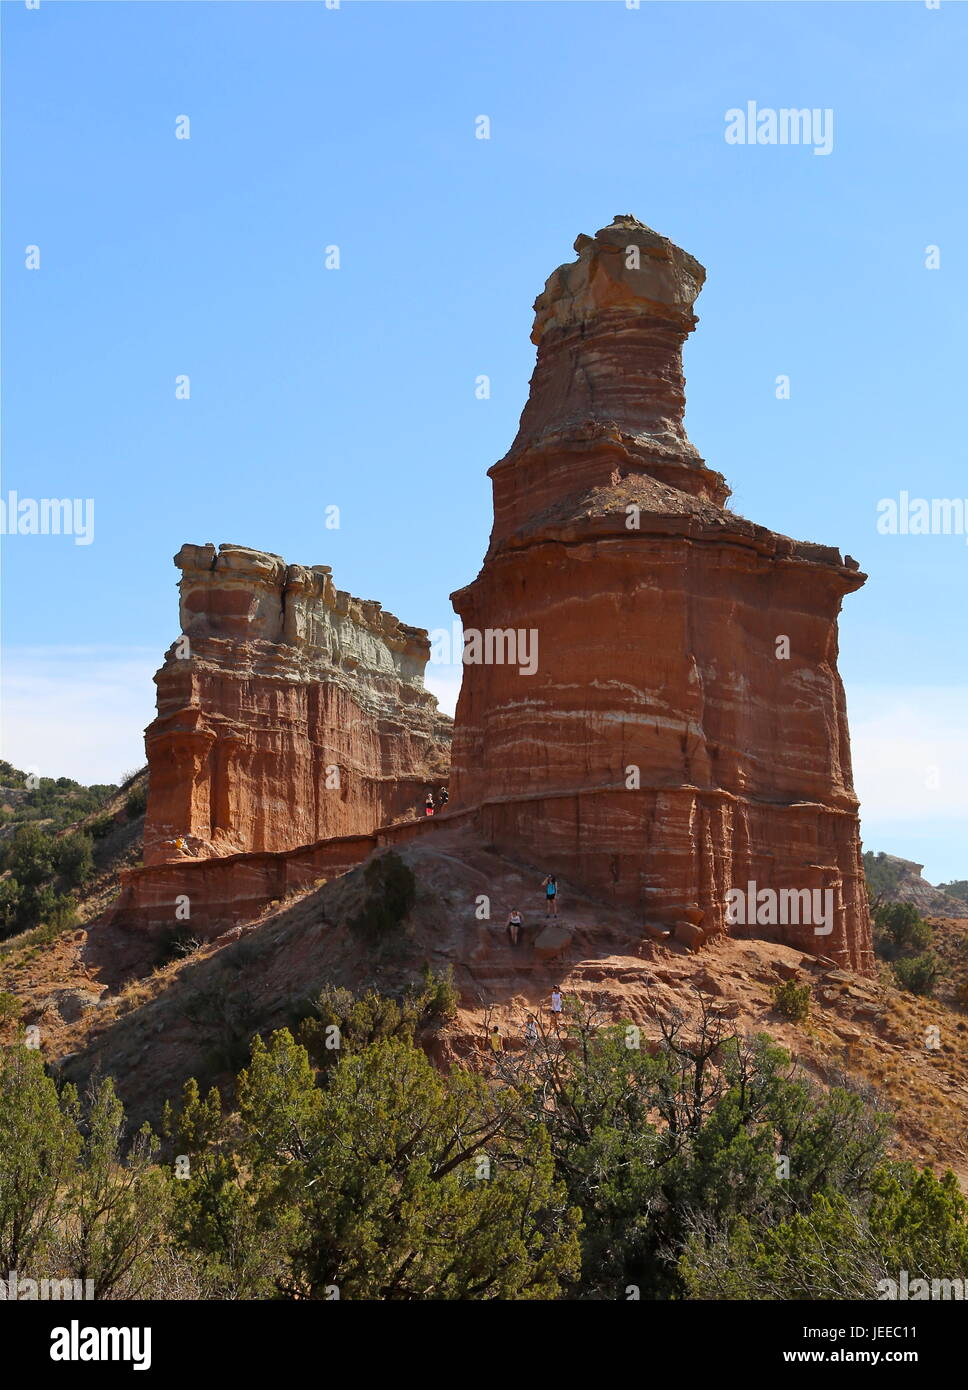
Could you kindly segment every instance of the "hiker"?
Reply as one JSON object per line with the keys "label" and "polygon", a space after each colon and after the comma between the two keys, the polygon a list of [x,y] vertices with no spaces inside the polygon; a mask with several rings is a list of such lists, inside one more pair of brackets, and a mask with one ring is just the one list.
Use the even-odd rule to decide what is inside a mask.
{"label": "hiker", "polygon": [[432,792],[428,792],[425,801],[425,816],[433,816],[435,812],[434,800]]}
{"label": "hiker", "polygon": [[520,911],[516,909],[512,909],[509,916],[507,924],[507,932],[512,948],[518,945],[520,933],[523,926],[523,920]]}
{"label": "hiker", "polygon": [[548,874],[543,881],[542,886],[545,890],[546,896],[546,916],[551,915],[557,918],[557,882],[556,877],[552,874]]}
{"label": "hiker", "polygon": [[536,1021],[533,1016],[529,1016],[527,1020],[524,1032],[525,1041],[528,1047],[533,1047],[538,1041],[538,1033]]}
{"label": "hiker", "polygon": [[499,1053],[503,1051],[503,1043],[500,1035],[498,1026],[494,1025],[489,1036],[489,1043],[491,1048],[495,1053]]}
{"label": "hiker", "polygon": [[447,805],[449,798],[449,793],[446,787],[441,787],[438,793],[436,805],[438,810],[440,810]]}
{"label": "hiker", "polygon": [[556,1029],[562,1010],[562,996],[560,986],[555,986],[551,994],[551,1011],[554,1018]]}

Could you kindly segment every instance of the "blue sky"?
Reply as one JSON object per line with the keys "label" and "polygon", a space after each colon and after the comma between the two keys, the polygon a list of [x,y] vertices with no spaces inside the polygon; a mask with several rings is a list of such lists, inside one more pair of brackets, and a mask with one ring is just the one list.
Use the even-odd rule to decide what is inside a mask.
{"label": "blue sky", "polygon": [[[846,605],[840,633],[867,846],[923,860],[932,879],[968,876],[965,535],[878,535],[876,503],[899,495],[968,498],[963,422],[968,8],[954,3],[641,3],[383,3],[271,3],[42,0],[38,11],[4,0],[4,441],[1,495],[95,498],[95,542],[81,547],[65,536],[5,536],[2,546],[3,756],[48,773],[111,781],[142,758],[141,730],[152,714],[151,674],[178,630],[173,554],[184,541],[234,541],[332,567],[338,584],[428,629],[452,623],[448,594],[477,574],[491,526],[488,469],[513,438],[533,362],[530,307],[551,269],[571,257],[573,239],[629,211],[692,252],[709,271],[686,356],[689,437],[733,486],[735,509],[784,533],[837,545],[857,557],[871,579]],[[833,110],[834,149],[726,144],[724,113],[748,103]],[[452,701],[458,672],[436,669],[427,681]],[[474,139],[479,114],[491,118],[491,140]],[[491,377],[491,399],[475,399],[477,375]],[[190,375],[191,400],[175,399],[178,375]],[[790,400],[775,399],[777,375],[790,375]],[[40,246],[40,270],[25,269],[26,246]],[[326,246],[340,246],[340,269],[326,270]],[[940,247],[940,270],[925,268],[926,246]],[[340,530],[324,527],[329,505],[340,507]],[[174,138],[180,115],[190,117],[190,140]]]}

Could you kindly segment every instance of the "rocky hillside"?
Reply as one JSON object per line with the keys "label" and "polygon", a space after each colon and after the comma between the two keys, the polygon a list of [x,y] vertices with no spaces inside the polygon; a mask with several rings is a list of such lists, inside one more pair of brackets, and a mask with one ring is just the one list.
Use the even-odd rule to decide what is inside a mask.
{"label": "rocky hillside", "polygon": [[[568,1006],[592,1009],[604,1020],[626,1020],[640,1027],[647,1042],[659,1037],[658,1017],[678,1008],[691,1018],[711,1009],[738,1033],[765,1032],[784,1045],[819,1083],[870,1087],[894,1116],[896,1152],[921,1163],[952,1167],[968,1187],[968,1022],[954,987],[927,999],[900,989],[885,966],[874,980],[835,968],[832,962],[777,943],[721,937],[694,952],[683,941],[648,939],[635,913],[590,898],[562,879],[558,928],[547,932],[538,868],[482,847],[472,835],[457,829],[428,836],[284,902],[202,946],[187,925],[161,942],[98,920],[116,897],[118,869],[140,863],[147,773],[143,769],[115,789],[47,788],[40,808],[12,768],[6,772],[6,854],[23,831],[51,846],[89,842],[91,859],[78,886],[53,871],[39,886],[71,899],[69,913],[33,923],[0,943],[0,1041],[9,1041],[22,1026],[38,1027],[43,1054],[58,1073],[81,1082],[98,1068],[115,1076],[133,1118],[152,1117],[189,1075],[227,1085],[256,1034],[309,1017],[321,990],[334,986],[398,996],[427,969],[452,972],[459,999],[456,1015],[424,1042],[441,1065],[482,1066],[486,1034],[497,1024],[508,1050],[520,1048],[529,1014],[549,1022],[550,989],[560,984]],[[968,960],[968,919],[957,910],[933,921],[936,947],[956,985]],[[900,901],[921,881],[909,861],[872,855],[874,892],[890,873]],[[396,864],[413,876],[415,897],[394,909],[392,884],[375,864]],[[807,1000],[805,1016],[794,1018],[777,1009],[775,991],[789,983]],[[524,914],[524,940],[512,948],[504,928],[512,906]],[[7,867],[0,886],[15,877]]]}
{"label": "rocky hillside", "polygon": [[864,869],[868,884],[875,898],[888,902],[909,902],[925,917],[960,918],[968,919],[968,898],[964,896],[965,883],[956,883],[935,887],[922,877],[923,865],[890,854],[867,851],[863,857]]}
{"label": "rocky hillside", "polygon": [[49,937],[72,924],[95,919],[118,893],[118,871],[141,861],[148,770],[131,773],[119,786],[107,784],[85,787],[67,778],[34,778],[4,762],[0,765],[0,941],[41,930]]}
{"label": "rocky hillside", "polygon": [[[509,1050],[521,1048],[528,1015],[550,1024],[550,991],[560,984],[568,1007],[592,1008],[602,1020],[625,1020],[640,1027],[646,1045],[659,1036],[658,1018],[678,1009],[690,1020],[711,1009],[739,1034],[765,1032],[785,1046],[816,1081],[870,1088],[894,1116],[896,1153],[942,1169],[949,1165],[968,1186],[968,1020],[954,1007],[903,992],[883,977],[874,980],[837,969],[826,959],[775,943],[722,937],[694,952],[681,942],[646,939],[635,915],[593,901],[562,879],[560,930],[547,934],[536,868],[485,850],[459,830],[424,838],[267,911],[262,917],[202,946],[187,931],[163,944],[101,925],[64,932],[41,951],[26,945],[0,955],[0,990],[17,998],[17,1013],[5,1026],[37,1025],[45,1055],[60,1075],[81,1083],[98,1068],[115,1076],[132,1118],[153,1117],[188,1076],[228,1086],[254,1035],[313,1016],[313,1001],[328,985],[398,996],[430,967],[436,974],[451,969],[460,1002],[455,1016],[424,1042],[439,1064],[483,1065],[486,1035],[496,1024]],[[798,1019],[777,1008],[776,990],[792,983],[807,1011]],[[512,948],[505,930],[507,912],[516,905],[525,915],[524,941]],[[395,865],[413,874],[413,902],[394,899]],[[964,940],[968,923],[950,930]]]}

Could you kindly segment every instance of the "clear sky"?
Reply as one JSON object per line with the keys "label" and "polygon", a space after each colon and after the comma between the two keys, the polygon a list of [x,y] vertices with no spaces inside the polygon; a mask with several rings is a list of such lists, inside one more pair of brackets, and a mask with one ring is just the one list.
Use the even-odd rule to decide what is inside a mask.
{"label": "clear sky", "polygon": [[[448,594],[477,574],[490,526],[488,469],[513,438],[533,362],[530,306],[552,268],[573,257],[572,240],[630,212],[693,253],[709,271],[686,356],[689,435],[711,465],[729,478],[735,510],[788,535],[841,546],[871,575],[866,588],[847,599],[840,633],[866,845],[923,861],[932,880],[968,876],[966,536],[878,534],[880,499],[968,499],[964,414],[968,6],[954,3],[660,3],[452,0],[379,3],[87,0],[3,0],[4,443],[1,496],[94,498],[94,543],[20,534],[2,539],[3,757],[48,774],[111,781],[144,759],[140,733],[153,712],[152,674],[178,630],[173,555],[183,542],[230,541],[333,567],[336,583],[427,629],[452,623]],[[763,107],[832,111],[833,147],[726,143],[726,111]],[[432,669],[428,681],[451,707],[459,670]],[[477,116],[490,117],[491,139],[474,138]],[[490,376],[491,399],[475,398],[478,375]],[[190,400],[175,399],[179,375],[190,376]],[[340,529],[325,528],[326,507],[340,507]],[[340,269],[326,269],[326,247],[340,247]],[[790,399],[777,399],[777,376],[790,376]],[[40,247],[40,269],[26,269],[27,247]],[[190,139],[175,139],[179,116],[190,117]]]}

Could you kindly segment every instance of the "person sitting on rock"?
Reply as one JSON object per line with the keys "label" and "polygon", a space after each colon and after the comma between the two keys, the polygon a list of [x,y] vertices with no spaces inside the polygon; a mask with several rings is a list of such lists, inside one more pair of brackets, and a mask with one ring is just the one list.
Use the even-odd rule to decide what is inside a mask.
{"label": "person sitting on rock", "polygon": [[518,945],[521,930],[523,926],[523,920],[519,909],[512,909],[509,916],[507,924],[507,932],[512,948]]}
{"label": "person sitting on rock", "polygon": [[546,916],[551,915],[557,918],[557,882],[556,878],[553,874],[549,874],[543,881],[542,886],[545,890],[546,896]]}

